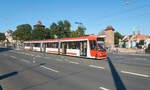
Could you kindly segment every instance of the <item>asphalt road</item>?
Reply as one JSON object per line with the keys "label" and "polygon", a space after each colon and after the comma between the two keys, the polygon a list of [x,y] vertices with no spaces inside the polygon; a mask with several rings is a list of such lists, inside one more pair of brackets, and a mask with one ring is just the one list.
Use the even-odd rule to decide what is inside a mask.
{"label": "asphalt road", "polygon": [[125,55],[113,54],[114,55],[109,54],[108,59],[104,60],[97,60],[81,58],[74,57],[43,53],[18,50],[2,49],[1,47],[0,52],[0,85],[2,89],[3,90],[149,90],[150,86],[150,56]]}

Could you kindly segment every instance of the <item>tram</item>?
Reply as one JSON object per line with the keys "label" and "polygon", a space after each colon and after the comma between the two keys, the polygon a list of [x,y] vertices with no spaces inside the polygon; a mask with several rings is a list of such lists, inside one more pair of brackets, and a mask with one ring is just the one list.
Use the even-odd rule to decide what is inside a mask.
{"label": "tram", "polygon": [[25,50],[29,50],[43,52],[49,53],[62,54],[74,56],[90,58],[100,59],[108,57],[107,56],[107,55],[106,51],[100,43],[98,43],[99,37],[91,35],[90,36],[80,37],[71,38],[55,39],[46,40],[34,41],[24,41],[24,48]]}

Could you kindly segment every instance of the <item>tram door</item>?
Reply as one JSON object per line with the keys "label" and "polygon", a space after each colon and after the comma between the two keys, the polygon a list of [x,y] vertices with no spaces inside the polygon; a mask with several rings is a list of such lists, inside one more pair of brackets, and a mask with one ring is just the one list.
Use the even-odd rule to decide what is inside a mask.
{"label": "tram door", "polygon": [[30,47],[31,52],[33,49],[33,44],[31,42]]}
{"label": "tram door", "polygon": [[67,43],[63,42],[62,45],[62,53],[65,54],[66,54],[67,50]]}
{"label": "tram door", "polygon": [[90,40],[90,50],[91,56],[97,58],[98,49],[97,46],[96,40]]}
{"label": "tram door", "polygon": [[80,44],[80,55],[83,56],[87,56],[87,41],[81,41]]}
{"label": "tram door", "polygon": [[46,50],[46,43],[41,43],[40,51],[43,52],[47,51]]}

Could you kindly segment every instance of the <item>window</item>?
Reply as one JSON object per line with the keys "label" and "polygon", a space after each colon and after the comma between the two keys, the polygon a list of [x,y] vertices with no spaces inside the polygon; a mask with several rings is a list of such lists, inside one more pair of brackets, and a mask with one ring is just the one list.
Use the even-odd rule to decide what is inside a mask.
{"label": "window", "polygon": [[58,48],[58,42],[49,42],[51,43],[47,43],[47,48]]}
{"label": "window", "polygon": [[74,42],[68,42],[69,48],[70,49],[79,49],[80,47],[80,43],[76,41]]}
{"label": "window", "polygon": [[91,50],[97,50],[97,45],[95,40],[90,40],[90,44]]}
{"label": "window", "polygon": [[36,43],[35,42],[34,47],[40,47],[40,43]]}
{"label": "window", "polygon": [[25,43],[24,46],[30,46],[30,43]]}

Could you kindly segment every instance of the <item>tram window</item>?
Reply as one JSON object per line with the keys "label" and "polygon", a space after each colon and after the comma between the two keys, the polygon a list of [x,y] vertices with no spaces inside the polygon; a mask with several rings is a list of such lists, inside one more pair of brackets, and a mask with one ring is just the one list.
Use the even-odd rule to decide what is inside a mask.
{"label": "tram window", "polygon": [[71,42],[67,43],[69,44],[69,49],[79,49],[80,47],[80,43],[76,41],[75,42]]}
{"label": "tram window", "polygon": [[58,48],[58,42],[55,42],[51,43],[47,43],[47,47],[50,48]]}
{"label": "tram window", "polygon": [[36,43],[35,42],[34,47],[40,47],[40,43]]}
{"label": "tram window", "polygon": [[97,50],[97,45],[95,40],[90,40],[90,44],[91,50]]}
{"label": "tram window", "polygon": [[25,43],[24,46],[30,46],[30,43]]}

